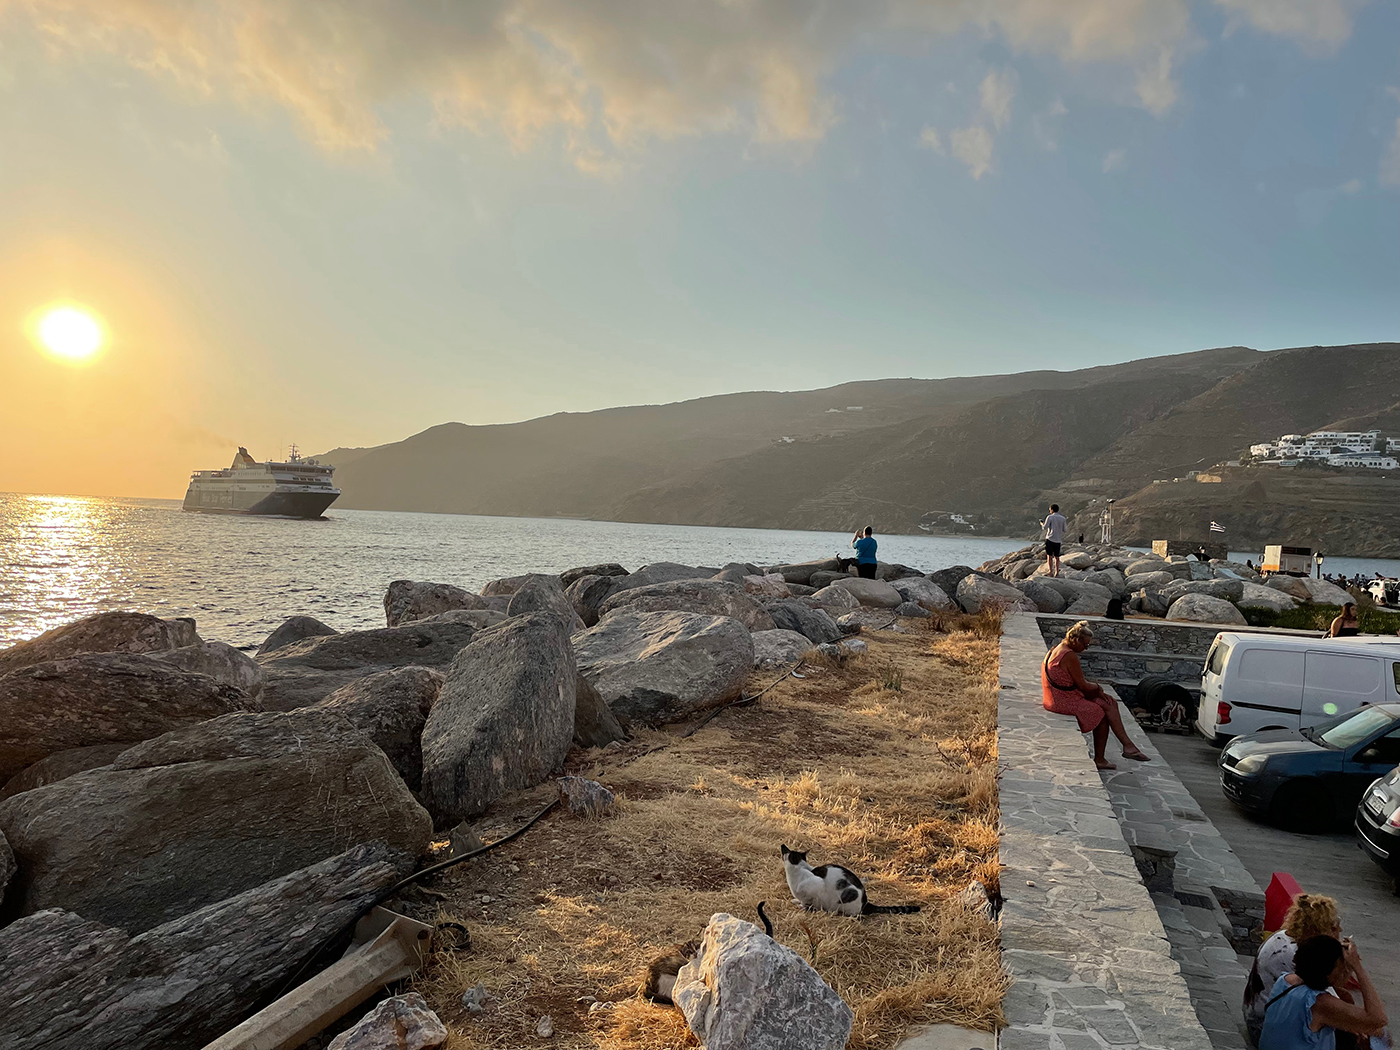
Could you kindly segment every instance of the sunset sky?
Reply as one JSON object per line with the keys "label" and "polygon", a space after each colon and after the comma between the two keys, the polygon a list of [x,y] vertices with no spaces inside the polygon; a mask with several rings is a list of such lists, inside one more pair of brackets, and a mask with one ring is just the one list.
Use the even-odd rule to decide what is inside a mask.
{"label": "sunset sky", "polygon": [[[295,440],[307,451],[389,442],[445,420],[480,423],[757,388],[800,389],[862,378],[955,375],[1075,367],[1237,343],[1260,348],[1400,339],[1400,3],[1386,0],[895,0],[837,3],[778,0],[500,0],[404,3],[315,0],[0,0],[0,491],[180,496],[190,468],[226,465],[238,443],[265,459]],[[103,345],[78,361],[45,352],[39,327],[54,305],[97,320]]]}

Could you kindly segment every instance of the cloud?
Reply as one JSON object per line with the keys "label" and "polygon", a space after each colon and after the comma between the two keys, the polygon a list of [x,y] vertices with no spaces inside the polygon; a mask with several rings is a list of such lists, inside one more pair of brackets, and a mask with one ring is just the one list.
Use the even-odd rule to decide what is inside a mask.
{"label": "cloud", "polygon": [[[1382,158],[1379,173],[1379,180],[1382,184],[1390,186],[1400,186],[1400,119],[1397,119],[1393,136]],[[1390,87],[1387,92],[1400,101],[1400,88]]]}
{"label": "cloud", "polygon": [[939,134],[937,130],[931,126],[925,126],[922,130],[917,140],[920,147],[942,153],[944,148]]}
{"label": "cloud", "polygon": [[1106,174],[1122,171],[1126,166],[1126,150],[1122,148],[1115,148],[1106,153],[1102,162],[1102,171]]}
{"label": "cloud", "polygon": [[972,126],[953,131],[950,137],[952,154],[966,164],[972,177],[977,180],[990,171],[992,167],[994,144],[994,135],[984,126]]}
{"label": "cloud", "polygon": [[1343,194],[1350,195],[1355,195],[1360,192],[1363,187],[1362,181],[1357,178],[1353,178],[1342,184],[1338,188]]}
{"label": "cloud", "polygon": [[[330,153],[375,152],[389,139],[388,113],[403,121],[416,104],[427,103],[434,126],[500,134],[522,151],[549,135],[583,167],[601,169],[652,141],[722,132],[769,144],[818,142],[840,117],[840,105],[828,86],[831,75],[858,50],[894,49],[971,29],[1003,41],[1016,53],[1052,56],[1073,67],[1096,65],[1127,72],[1141,106],[1162,114],[1176,102],[1175,61],[1194,39],[1187,0],[870,0],[863,4],[812,5],[808,0],[697,0],[682,7],[653,0],[465,0],[455,3],[396,4],[378,0],[0,0],[0,32],[27,20],[57,59],[109,54],[169,85],[185,100],[230,100],[256,113],[289,113],[306,138]],[[993,130],[1005,126],[1016,91],[1014,70],[990,73],[981,86],[981,107]],[[1350,6],[1353,0],[1287,0],[1298,3]]]}
{"label": "cloud", "polygon": [[1227,34],[1244,24],[1263,32],[1292,38],[1310,52],[1332,54],[1351,36],[1355,14],[1367,4],[1369,0],[1214,0],[1228,15]]}

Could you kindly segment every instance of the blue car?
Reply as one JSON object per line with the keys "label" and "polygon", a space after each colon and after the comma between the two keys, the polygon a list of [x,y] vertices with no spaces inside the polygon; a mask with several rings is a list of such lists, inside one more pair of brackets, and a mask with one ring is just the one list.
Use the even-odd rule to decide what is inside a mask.
{"label": "blue car", "polygon": [[1223,749],[1219,761],[1223,792],[1236,804],[1281,826],[1295,830],[1314,831],[1353,820],[1358,802],[1370,786],[1400,764],[1400,703],[1369,705],[1301,729],[1267,730],[1235,737]]}

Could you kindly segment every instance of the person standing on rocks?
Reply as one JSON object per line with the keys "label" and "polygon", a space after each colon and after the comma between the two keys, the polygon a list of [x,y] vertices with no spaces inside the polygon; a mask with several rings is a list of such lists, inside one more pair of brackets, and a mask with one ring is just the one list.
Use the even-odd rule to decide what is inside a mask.
{"label": "person standing on rocks", "polygon": [[1053,577],[1058,577],[1060,573],[1060,559],[1063,536],[1067,526],[1067,519],[1060,513],[1058,504],[1050,504],[1050,513],[1041,524],[1044,530],[1047,565],[1047,574]]}
{"label": "person standing on rocks", "polygon": [[851,545],[857,551],[857,572],[861,578],[875,579],[877,567],[877,542],[873,537],[873,528],[868,526],[862,531],[857,531]]}

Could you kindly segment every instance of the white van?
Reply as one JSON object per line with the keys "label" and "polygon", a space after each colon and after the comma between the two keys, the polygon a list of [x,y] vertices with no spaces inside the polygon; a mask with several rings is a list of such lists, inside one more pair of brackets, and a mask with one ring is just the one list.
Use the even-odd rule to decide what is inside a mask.
{"label": "white van", "polygon": [[1367,704],[1395,702],[1400,696],[1400,638],[1313,638],[1224,631],[1215,638],[1205,665],[1196,727],[1218,747],[1237,735],[1275,728],[1300,728]]}

